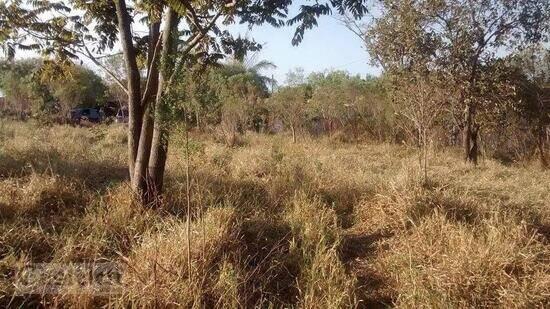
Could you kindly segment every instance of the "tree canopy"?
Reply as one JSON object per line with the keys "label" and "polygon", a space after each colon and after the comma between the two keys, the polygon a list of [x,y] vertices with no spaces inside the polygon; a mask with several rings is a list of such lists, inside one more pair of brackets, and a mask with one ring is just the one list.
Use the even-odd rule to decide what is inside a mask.
{"label": "tree canopy", "polygon": [[[531,1],[509,0],[469,1],[464,0],[434,1],[386,0],[381,2],[381,17],[377,19],[366,33],[370,37],[366,44],[370,52],[389,74],[407,79],[410,74],[417,76],[438,75],[440,80],[445,82],[450,91],[449,100],[451,111],[458,127],[464,130],[464,143],[466,160],[477,162],[477,138],[478,132],[483,123],[476,114],[488,115],[501,106],[499,99],[511,96],[505,92],[514,90],[503,79],[499,79],[505,69],[500,63],[502,55],[548,39],[550,23],[550,1],[546,0]],[[460,112],[464,114],[463,119],[459,119]]]}
{"label": "tree canopy", "polygon": [[63,66],[36,58],[0,63],[0,87],[3,91],[9,104],[8,111],[22,113],[39,117],[48,117],[66,115],[71,108],[78,107],[95,107],[104,105],[106,97],[106,87],[100,77],[91,70],[81,66],[72,64]]}

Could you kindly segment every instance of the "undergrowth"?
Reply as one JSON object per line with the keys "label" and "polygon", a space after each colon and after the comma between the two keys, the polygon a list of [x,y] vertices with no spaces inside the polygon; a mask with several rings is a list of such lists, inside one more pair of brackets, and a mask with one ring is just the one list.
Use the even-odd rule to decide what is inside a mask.
{"label": "undergrowth", "polygon": [[[133,200],[126,176],[126,134],[123,126],[97,126],[89,129],[64,126],[41,127],[33,123],[8,122],[3,120],[0,135],[0,306],[121,307],[289,307],[316,308],[385,307],[546,307],[550,305],[550,203],[550,174],[526,163],[521,166],[504,166],[486,159],[477,168],[463,163],[453,149],[431,152],[429,183],[420,183],[416,150],[392,144],[344,144],[328,138],[304,140],[294,145],[287,136],[246,135],[246,144],[239,147],[228,147],[207,136],[191,133],[191,224],[187,233],[184,147],[178,132],[174,132],[168,160],[166,192],[161,208],[143,208]],[[83,263],[112,263],[120,269],[120,277],[108,294],[84,290],[69,278],[58,293],[18,294],[14,282],[19,271],[35,263],[57,263],[64,265]]]}

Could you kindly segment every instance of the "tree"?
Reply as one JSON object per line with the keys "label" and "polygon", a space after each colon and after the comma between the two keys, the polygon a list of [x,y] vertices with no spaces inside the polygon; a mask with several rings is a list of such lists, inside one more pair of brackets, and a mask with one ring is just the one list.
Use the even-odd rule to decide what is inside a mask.
{"label": "tree", "polygon": [[288,86],[297,86],[302,85],[307,83],[307,79],[305,74],[305,70],[301,67],[298,67],[286,73],[285,80],[285,84]]}
{"label": "tree", "polygon": [[[276,67],[275,65],[267,61],[261,61],[254,63],[252,59],[246,62],[234,60],[224,65],[217,70],[219,75],[219,96],[222,101],[222,124],[227,121],[238,125],[234,128],[233,132],[252,129],[258,131],[265,123],[267,115],[262,103],[269,94],[269,85],[275,83],[271,78],[260,74],[263,70]],[[233,117],[228,115],[233,114]]]}
{"label": "tree", "polygon": [[30,114],[32,109],[36,102],[42,99],[39,94],[36,79],[33,78],[33,73],[39,69],[39,62],[35,59],[28,59],[30,60],[12,62],[12,61],[5,62],[0,65],[0,87],[5,95],[7,104],[6,108],[9,112],[16,113],[19,117],[24,118],[24,115]]}
{"label": "tree", "polygon": [[517,109],[522,117],[531,125],[535,134],[540,163],[543,168],[548,168],[549,164],[545,151],[546,127],[550,125],[550,51],[542,46],[536,45],[528,48],[511,59],[512,64],[521,71],[521,75],[515,79],[518,83],[520,98],[520,104]]}
{"label": "tree", "polygon": [[439,80],[434,75],[424,74],[421,72],[408,72],[408,74],[397,77],[399,86],[391,94],[398,118],[403,120],[408,124],[412,125],[413,129],[413,137],[416,139],[421,150],[419,158],[419,163],[423,173],[423,182],[427,185],[428,179],[428,152],[432,137],[433,129],[437,123],[441,116],[447,103],[446,98],[446,93],[439,84]]}
{"label": "tree", "polygon": [[19,115],[23,114],[45,119],[55,116],[66,117],[69,111],[75,107],[91,107],[100,106],[104,104],[106,88],[101,78],[91,70],[71,63],[60,64],[38,59],[27,59],[8,62],[1,65],[0,71],[3,75],[0,79],[0,88],[4,90],[13,111],[17,111]]}
{"label": "tree", "polygon": [[63,69],[63,75],[47,73],[43,71],[42,80],[47,85],[56,101],[57,112],[65,117],[74,107],[94,107],[103,106],[105,102],[107,89],[102,80],[98,75],[91,70],[78,65],[70,65]]}
{"label": "tree", "polygon": [[361,130],[366,131],[373,137],[381,139],[388,127],[387,118],[387,113],[390,107],[385,98],[382,87],[380,87],[378,78],[369,77],[365,79],[358,76],[352,76],[348,73],[344,71],[333,71],[321,73],[313,73],[308,76],[308,83],[312,88],[312,92],[311,105],[316,117],[328,125],[329,134],[338,127],[353,134],[353,138],[357,138]]}
{"label": "tree", "polygon": [[293,143],[296,143],[297,139],[296,132],[303,124],[309,111],[309,104],[311,96],[311,88],[307,85],[300,85],[296,86],[289,86],[281,88],[268,99],[268,107],[270,111],[274,116],[279,118],[286,125],[291,129]]}
{"label": "tree", "polygon": [[[162,190],[169,136],[168,109],[175,78],[193,62],[209,62],[220,57],[222,52],[240,56],[248,50],[258,49],[259,45],[246,39],[232,37],[229,32],[220,28],[220,24],[239,22],[252,26],[267,23],[278,27],[284,24],[292,0],[262,1],[189,1],[177,0],[128,2],[124,0],[101,0],[97,1],[77,0],[59,2],[47,1],[31,1],[26,5],[20,0],[11,0],[0,3],[0,24],[2,28],[1,42],[19,46],[16,42],[21,39],[31,42],[46,55],[54,55],[62,59],[88,58],[113,78],[119,86],[127,92],[129,109],[128,140],[128,164],[132,187],[144,202],[154,201]],[[331,13],[331,8],[359,17],[366,12],[365,0],[335,1],[331,0],[310,5],[301,5],[299,14],[288,20],[288,25],[296,25],[296,30],[292,42],[297,45],[303,38],[305,31],[317,25],[317,17]],[[124,56],[127,80],[126,84],[99,61],[100,56],[114,47],[118,41]],[[147,36],[138,36],[132,29],[139,20],[145,21],[148,29]],[[143,58],[145,77],[141,77],[139,63]]]}
{"label": "tree", "polygon": [[187,114],[187,121],[199,128],[207,124],[217,125],[220,132],[225,142],[232,146],[238,139],[238,135],[246,130],[253,130],[260,131],[264,126],[267,120],[267,112],[263,103],[264,99],[270,94],[268,89],[273,83],[272,79],[261,74],[263,70],[274,67],[272,63],[266,61],[240,60],[233,59],[208,67],[201,65],[196,65],[190,68],[176,83],[178,96],[176,108],[180,110],[181,115]]}
{"label": "tree", "polygon": [[481,93],[486,86],[481,84],[482,80],[492,84],[490,79],[481,76],[483,72],[498,56],[498,51],[508,48],[514,48],[529,42],[544,40],[548,28],[550,2],[546,0],[529,1],[511,0],[474,1],[466,0],[437,1],[385,0],[382,6],[382,17],[378,19],[368,33],[372,38],[369,42],[369,50],[383,65],[388,71],[401,70],[408,70],[412,67],[424,66],[425,70],[443,72],[447,79],[447,84],[458,90],[457,108],[463,109],[463,119],[459,124],[463,129],[465,159],[477,164],[478,148],[478,135],[481,125],[477,120],[477,115],[485,101]]}
{"label": "tree", "polygon": [[177,82],[174,87],[174,92],[177,96],[178,103],[176,108],[180,110],[180,114],[185,115],[187,123],[194,119],[194,124],[200,131],[206,124],[213,123],[217,123],[220,117],[219,112],[221,102],[215,87],[212,81],[215,75],[215,68],[210,67],[208,68],[203,65],[196,65],[189,68],[183,76]]}

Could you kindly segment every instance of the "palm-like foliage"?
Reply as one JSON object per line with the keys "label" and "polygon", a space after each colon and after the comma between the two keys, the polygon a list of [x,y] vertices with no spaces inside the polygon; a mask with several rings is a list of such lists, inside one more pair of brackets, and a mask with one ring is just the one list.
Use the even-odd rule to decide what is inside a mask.
{"label": "palm-like foliage", "polygon": [[250,57],[241,61],[233,59],[224,64],[221,69],[221,73],[228,78],[233,78],[237,77],[241,78],[245,77],[244,79],[258,87],[266,94],[268,93],[270,88],[273,88],[276,84],[276,80],[270,76],[264,75],[264,71],[274,69],[278,66],[271,62],[266,60],[257,61],[255,55]]}

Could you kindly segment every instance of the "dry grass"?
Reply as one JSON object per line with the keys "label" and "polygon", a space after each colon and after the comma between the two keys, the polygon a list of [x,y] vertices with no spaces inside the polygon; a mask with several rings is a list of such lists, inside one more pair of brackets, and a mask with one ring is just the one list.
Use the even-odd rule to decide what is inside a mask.
{"label": "dry grass", "polygon": [[291,207],[286,215],[286,220],[289,224],[294,237],[290,247],[292,251],[298,251],[297,255],[300,259],[300,265],[304,265],[298,279],[298,288],[300,292],[300,307],[307,308],[343,308],[352,307],[356,302],[354,293],[355,279],[353,275],[347,274],[343,264],[338,255],[341,233],[334,210],[329,208],[318,200],[310,200],[301,193],[293,198]]}
{"label": "dry grass", "polygon": [[170,220],[164,223],[161,231],[146,235],[141,243],[133,249],[125,260],[126,267],[123,274],[122,283],[124,287],[124,293],[130,303],[143,307],[176,305],[186,307],[192,307],[199,304],[215,304],[230,307],[239,301],[237,288],[239,279],[232,269],[232,265],[224,259],[224,255],[231,250],[232,243],[236,241],[237,226],[235,210],[231,207],[211,208],[201,220],[195,221],[190,228],[191,233],[190,270],[188,266],[187,243],[188,237],[185,223],[178,220]]}
{"label": "dry grass", "polygon": [[[416,150],[401,146],[386,144],[346,144],[330,139],[305,139],[294,145],[288,137],[249,134],[241,147],[228,147],[207,136],[191,134],[192,192],[191,238],[187,235],[183,140],[181,132],[174,132],[167,174],[167,190],[163,207],[147,210],[134,202],[126,178],[126,137],[122,126],[103,126],[76,128],[65,126],[40,127],[32,123],[2,121],[0,128],[0,306],[33,306],[37,305],[75,307],[255,307],[340,308],[382,306],[411,307],[502,307],[541,308],[550,306],[550,173],[525,164],[507,167],[486,159],[477,168],[464,164],[452,149],[437,151],[431,163],[429,184],[420,185]],[[17,271],[33,263],[61,263],[66,265],[85,262],[111,262],[120,265],[122,277],[115,293],[100,295],[84,291],[69,283],[56,295],[30,295],[14,297],[13,281]],[[188,239],[191,243],[189,262],[187,254]]]}
{"label": "dry grass", "polygon": [[436,212],[428,217],[409,233],[399,236],[392,240],[388,251],[379,262],[377,266],[391,274],[399,294],[396,300],[397,305],[401,307],[447,307],[451,305],[455,307],[519,307],[524,308],[543,307],[547,305],[550,288],[548,260],[548,248],[524,225],[517,225],[510,222],[509,218],[491,218],[472,228],[464,224],[451,221],[444,215]]}

